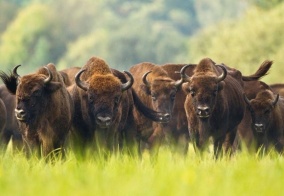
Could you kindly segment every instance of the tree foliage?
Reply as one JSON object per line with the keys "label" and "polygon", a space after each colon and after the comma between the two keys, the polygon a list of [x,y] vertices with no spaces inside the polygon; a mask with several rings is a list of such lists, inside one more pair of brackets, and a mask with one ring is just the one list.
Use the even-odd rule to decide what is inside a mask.
{"label": "tree foliage", "polygon": [[[249,22],[228,22],[217,26],[218,22],[226,20],[231,21],[238,19],[242,21],[244,12],[249,8],[252,3],[258,6],[261,10],[252,9],[251,13],[244,19],[260,25],[253,29],[261,29],[262,23],[256,19],[258,14],[265,14],[270,11],[271,5],[266,12],[265,5],[261,7],[257,0],[243,0],[239,1],[229,0],[218,0],[214,1],[204,0],[136,0],[132,1],[124,0],[84,0],[80,1],[74,0],[26,0],[22,1],[14,0],[1,0],[0,5],[0,65],[3,70],[10,69],[18,64],[22,64],[26,73],[51,61],[61,68],[83,65],[92,56],[98,56],[104,59],[113,67],[120,69],[127,69],[132,65],[144,61],[149,61],[160,64],[170,62],[190,62],[196,59],[202,51],[207,53],[207,44],[226,43],[235,40],[234,44],[226,46],[234,50],[246,49],[242,46],[246,44],[256,47],[260,46],[257,42],[248,44],[245,34],[250,33]],[[195,37],[196,41],[191,41],[187,48],[188,41],[193,35],[198,35],[201,29],[221,28],[222,32],[207,29],[201,37],[207,41],[199,41],[199,36]],[[229,29],[235,29],[238,25],[244,30],[233,32]],[[281,52],[273,48],[274,56],[280,56]],[[278,7],[280,0],[273,0],[273,6]],[[269,32],[273,35],[277,29],[272,28]],[[261,49],[254,49],[262,55]],[[260,0],[264,3],[270,1]],[[264,21],[269,19],[263,17]],[[228,32],[233,36],[228,36]],[[263,48],[267,47],[264,43]]]}
{"label": "tree foliage", "polygon": [[273,82],[282,81],[278,80],[283,76],[284,72],[283,66],[284,62],[283,56],[284,52],[284,42],[283,38],[284,32],[283,25],[284,27],[284,4],[282,4],[268,11],[255,8],[250,9],[246,16],[237,22],[223,23],[212,28],[206,29],[198,35],[192,38],[189,42],[189,56],[196,62],[203,57],[206,56],[213,58],[213,60],[227,64],[240,69],[246,74],[253,73],[257,68],[266,58],[275,61],[270,75],[264,78],[266,81]]}

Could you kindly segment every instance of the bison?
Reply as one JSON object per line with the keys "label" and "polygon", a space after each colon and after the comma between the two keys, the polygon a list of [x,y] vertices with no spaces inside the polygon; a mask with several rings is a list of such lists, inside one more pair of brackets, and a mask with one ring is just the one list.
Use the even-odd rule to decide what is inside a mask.
{"label": "bison", "polygon": [[7,115],[6,108],[1,98],[0,99],[0,140],[1,138],[0,143],[1,141],[0,146],[3,146],[3,133],[6,123],[7,119]]}
{"label": "bison", "polygon": [[[1,134],[1,142],[3,147],[5,148],[9,142],[10,141],[12,140],[13,146],[20,150],[22,149],[23,145],[22,139],[17,120],[14,113],[16,102],[15,95],[11,94],[8,90],[4,84],[0,86],[0,97],[3,101],[6,112],[6,124]],[[4,73],[5,72],[0,72],[0,78]]]}
{"label": "bison", "polygon": [[49,64],[41,68],[37,72],[20,77],[17,73],[17,69],[19,66],[14,67],[13,73],[9,76],[6,74],[1,74],[1,78],[9,91],[16,96],[16,100],[15,115],[19,123],[20,131],[24,141],[27,152],[30,156],[31,151],[32,152],[38,155],[41,151],[43,156],[46,156],[58,149],[64,154],[63,147],[71,126],[72,116],[73,102],[65,87],[62,77],[58,72],[53,64]]}
{"label": "bison", "polygon": [[[161,66],[149,62],[145,62],[134,65],[129,69],[130,73],[133,74],[135,80],[133,86],[134,89],[145,104],[152,109],[167,114],[168,122],[164,123],[156,123],[142,115],[136,110],[134,112],[135,120],[138,127],[138,131],[141,135],[141,139],[149,145],[150,150],[157,150],[161,143],[166,143],[169,145],[174,144],[175,150],[181,151],[185,154],[188,148],[188,138],[187,123],[183,104],[185,99],[185,95],[181,89],[182,80],[180,78],[179,74],[174,73],[175,69],[174,64],[169,64]],[[180,71],[180,67],[179,69],[176,71]]]}
{"label": "bison", "polygon": [[[121,148],[122,142],[122,135],[126,139],[126,143],[135,143],[137,137],[136,128],[133,118],[133,108],[135,107],[146,116],[156,121],[165,121],[165,115],[160,113],[155,112],[144,106],[135,92],[132,88],[133,78],[129,72],[125,71],[125,73],[119,72],[118,70],[110,69],[104,60],[96,57],[91,57],[78,73],[75,77],[75,83],[70,90],[71,95],[74,101],[75,114],[72,131],[76,146],[81,152],[88,146],[93,145],[98,149],[108,152],[114,152]],[[125,75],[125,74],[130,78],[127,81]]]}
{"label": "bison", "polygon": [[189,76],[183,72],[191,65],[184,66],[180,74],[185,82],[183,85],[183,89],[187,96],[184,105],[188,122],[189,133],[194,145],[195,149],[203,151],[209,140],[211,136],[213,140],[215,158],[219,157],[223,145],[225,152],[230,152],[236,135],[238,125],[242,120],[245,108],[245,104],[243,98],[242,76],[239,71],[235,71],[234,74],[227,74],[227,69],[222,65],[216,65],[210,58],[203,58],[196,66],[193,71],[193,75]]}
{"label": "bison", "polygon": [[62,75],[64,83],[65,83],[66,87],[68,87],[75,83],[75,75],[79,72],[81,68],[79,67],[69,67],[71,68],[67,68],[59,71],[60,74]]}
{"label": "bison", "polygon": [[256,95],[254,99],[249,99],[244,93],[244,99],[247,105],[248,110],[250,115],[246,117],[247,127],[247,131],[252,130],[254,140],[256,149],[263,147],[263,150],[265,150],[269,147],[274,147],[279,152],[283,152],[284,138],[284,120],[283,122],[284,116],[284,98],[279,98],[279,94],[275,95],[270,89],[260,90]]}
{"label": "bison", "polygon": [[284,84],[282,83],[273,83],[275,84],[271,84],[269,85],[273,92],[278,94],[283,97],[284,97]]}

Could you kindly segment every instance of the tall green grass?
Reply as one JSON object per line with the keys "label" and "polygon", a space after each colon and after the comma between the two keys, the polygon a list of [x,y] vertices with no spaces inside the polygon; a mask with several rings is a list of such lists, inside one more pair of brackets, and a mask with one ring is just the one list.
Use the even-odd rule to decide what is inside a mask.
{"label": "tall green grass", "polygon": [[250,155],[245,152],[239,153],[230,158],[226,157],[219,160],[214,160],[211,152],[206,153],[202,158],[198,156],[191,149],[186,157],[171,154],[167,149],[161,149],[159,154],[155,159],[151,159],[146,152],[141,159],[137,156],[130,156],[126,154],[112,155],[108,158],[90,155],[85,158],[77,159],[73,152],[68,152],[65,161],[58,160],[52,163],[48,163],[43,159],[39,159],[35,157],[28,159],[21,153],[13,153],[7,152],[0,155],[0,195],[70,195],[124,195],[144,196],[147,195],[258,195],[280,195],[284,194],[284,161],[283,157],[272,151],[267,155]]}

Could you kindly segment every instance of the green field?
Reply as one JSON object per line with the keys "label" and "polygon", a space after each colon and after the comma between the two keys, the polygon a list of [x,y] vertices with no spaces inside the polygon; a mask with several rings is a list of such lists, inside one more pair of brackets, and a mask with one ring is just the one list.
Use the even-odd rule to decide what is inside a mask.
{"label": "green field", "polygon": [[72,152],[68,152],[66,160],[53,163],[47,163],[42,159],[33,158],[29,159],[25,158],[22,153],[12,153],[8,151],[0,156],[0,195],[67,195],[124,195],[144,196],[147,195],[239,195],[284,195],[284,161],[283,157],[271,151],[268,155],[263,156],[255,155],[249,155],[244,152],[235,154],[232,158],[223,158],[217,161],[212,158],[212,153],[207,152],[202,159],[191,150],[185,158],[180,156],[171,154],[168,150],[162,149],[157,157],[154,161],[146,154],[143,155],[142,159],[124,154],[118,155],[114,155],[107,159],[92,155],[84,159],[77,159]]}

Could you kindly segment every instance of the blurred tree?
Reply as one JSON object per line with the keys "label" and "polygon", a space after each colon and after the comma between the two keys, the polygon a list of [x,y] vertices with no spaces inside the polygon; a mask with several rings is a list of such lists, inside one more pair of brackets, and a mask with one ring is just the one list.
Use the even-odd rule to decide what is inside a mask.
{"label": "blurred tree", "polygon": [[[25,71],[29,71],[35,66],[40,66],[49,62],[50,61],[55,61],[61,56],[59,52],[61,47],[63,44],[60,39],[58,32],[56,32],[56,28],[54,15],[51,10],[47,6],[36,4],[24,8],[15,19],[9,26],[1,38],[0,53],[0,61],[1,67],[12,67],[18,64],[23,64],[25,68]],[[33,55],[42,53],[43,59],[39,59],[36,61]],[[36,55],[38,59],[40,57]],[[38,47],[43,46],[45,47]]]}
{"label": "blurred tree", "polygon": [[230,66],[238,68],[245,74],[253,73],[261,63],[266,59],[274,60],[273,68],[269,75],[264,78],[264,80],[272,82],[283,81],[284,68],[283,67],[284,61],[283,57],[284,47],[284,28],[283,30],[284,22],[284,2],[282,4],[268,11],[254,8],[251,8],[246,16],[241,20],[237,22],[227,22],[205,30],[200,34],[191,39],[188,45],[190,58],[197,62],[204,57],[209,57],[218,62],[222,62]]}
{"label": "blurred tree", "polygon": [[19,8],[17,5],[8,1],[0,1],[0,36],[4,30],[5,31],[10,22],[14,19],[15,15],[16,15]]}
{"label": "blurred tree", "polygon": [[265,9],[269,9],[276,6],[281,3],[284,2],[284,0],[250,0],[251,3],[261,8]]}

